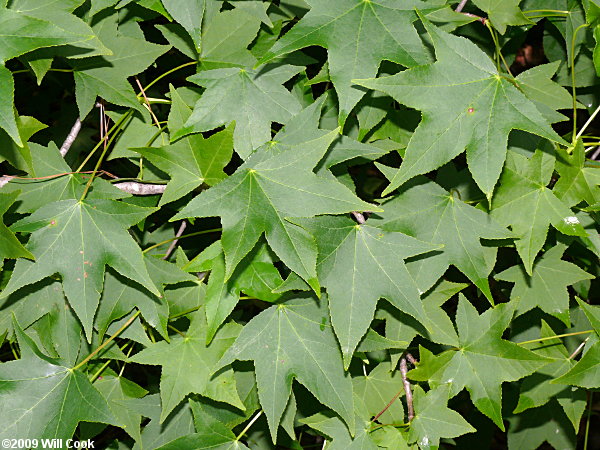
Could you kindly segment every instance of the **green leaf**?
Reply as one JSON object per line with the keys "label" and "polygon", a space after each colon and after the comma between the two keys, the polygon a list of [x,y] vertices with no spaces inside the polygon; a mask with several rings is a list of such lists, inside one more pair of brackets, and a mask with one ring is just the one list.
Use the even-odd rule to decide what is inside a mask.
{"label": "green leaf", "polygon": [[517,250],[528,274],[532,274],[533,262],[545,242],[549,224],[564,234],[580,236],[586,236],[585,231],[571,210],[546,186],[550,181],[554,165],[554,157],[538,150],[530,159],[514,152],[509,152],[499,185],[494,196],[491,214],[494,219],[506,225],[510,225],[514,233],[519,237],[515,242]]}
{"label": "green leaf", "polygon": [[450,438],[477,431],[460,414],[446,406],[447,404],[450,392],[450,386],[446,384],[437,387],[425,393],[420,386],[415,386],[414,391],[414,401],[415,417],[410,421],[409,436],[409,442],[415,442],[422,450],[431,449],[438,449],[440,438]]}
{"label": "green leaf", "polygon": [[493,26],[502,34],[504,34],[508,25],[524,25],[530,24],[534,23],[525,16],[519,7],[520,0],[504,0],[500,2],[493,0],[473,0],[473,3],[479,8],[486,12]]}
{"label": "green leaf", "polygon": [[[374,79],[353,81],[361,86],[385,92],[402,104],[422,111],[423,118],[410,141],[400,169],[382,195],[387,194],[415,176],[426,173],[443,165],[466,149],[468,166],[478,186],[490,198],[499,177],[505,160],[508,135],[512,129],[520,129],[565,145],[565,141],[555,133],[532,102],[525,97],[511,82],[499,74],[489,57],[473,43],[464,38],[447,34],[423,18],[423,23],[434,44],[437,59],[435,63],[404,71],[396,75]],[[444,99],[443,104],[431,99]]]}
{"label": "green leaf", "polygon": [[322,284],[327,288],[332,325],[342,349],[345,369],[349,366],[353,352],[372,321],[379,298],[384,297],[397,308],[415,318],[427,326],[428,322],[421,302],[419,290],[403,263],[403,259],[442,248],[440,246],[423,242],[401,233],[385,231],[367,224],[359,225],[350,218],[325,216],[311,219],[294,219],[293,221],[304,228],[316,239],[319,256],[317,262],[317,273]]}
{"label": "green leaf", "polygon": [[[576,432],[579,428],[579,423],[587,402],[587,395],[583,389],[552,384],[551,381],[564,374],[577,363],[569,357],[569,353],[558,337],[554,340],[548,340],[537,343],[537,347],[530,344],[531,350],[543,356],[554,359],[554,361],[540,369],[535,373],[524,379],[520,388],[519,401],[513,413],[519,413],[528,409],[543,406],[555,397],[569,418]],[[544,320],[543,321],[539,338],[547,338],[557,335]]]}
{"label": "green leaf", "polygon": [[541,256],[534,265],[531,276],[526,273],[524,267],[520,265],[513,266],[496,275],[496,279],[507,281],[516,283],[511,292],[511,300],[518,302],[517,315],[523,314],[533,308],[538,307],[545,312],[556,317],[561,320],[568,326],[570,325],[569,310],[569,295],[567,291],[567,287],[580,281],[594,278],[594,276],[584,271],[574,264],[561,259],[565,249],[563,245],[556,245]]}
{"label": "green leaf", "polygon": [[18,116],[16,119],[17,128],[22,145],[20,147],[15,143],[14,138],[10,137],[0,130],[0,161],[7,160],[17,169],[27,172],[32,176],[37,176],[34,170],[31,149],[34,144],[28,142],[31,137],[39,131],[47,127],[47,126],[36,119],[28,116]]}
{"label": "green leaf", "polygon": [[31,339],[26,336],[17,324],[14,324],[21,344],[22,359],[7,362],[0,364],[0,401],[3,406],[3,413],[0,419],[0,439],[13,439],[17,435],[24,439],[67,439],[71,438],[79,422],[99,422],[119,426],[102,395],[94,388],[84,373],[55,363],[42,355]]}
{"label": "green leaf", "polygon": [[582,140],[578,140],[570,155],[565,151],[558,151],[556,169],[560,176],[553,189],[554,194],[564,202],[568,206],[572,206],[584,201],[591,205],[600,201],[600,169],[597,167],[585,167],[586,157]]}
{"label": "green leaf", "polygon": [[380,63],[384,60],[392,61],[407,67],[413,67],[429,61],[416,31],[411,25],[417,18],[415,8],[428,8],[441,6],[441,2],[433,2],[427,3],[416,0],[405,1],[387,0],[374,2],[359,0],[341,0],[334,2],[323,0],[308,0],[311,10],[262,57],[259,63],[264,63],[280,56],[308,46],[317,45],[328,49],[329,73],[339,98],[339,123],[343,126],[349,114],[364,94],[364,90],[352,86],[351,80],[358,78],[370,78],[376,76]]}
{"label": "green leaf", "polygon": [[[159,206],[176,200],[187,194],[203,183],[212,186],[228,176],[222,171],[232,157],[233,149],[234,123],[224,130],[213,135],[207,139],[198,134],[186,137],[171,145],[157,148],[134,148],[133,150],[142,155],[159,168],[172,176],[160,201]],[[183,122],[190,115],[190,111],[176,91],[172,89],[171,94],[173,102],[170,118],[175,114],[179,113]]]}
{"label": "green leaf", "polygon": [[361,201],[346,188],[333,179],[316,176],[311,170],[321,158],[337,134],[337,130],[328,133],[320,130],[316,130],[307,136],[310,140],[293,145],[279,153],[271,154],[268,145],[248,159],[232,176],[194,198],[173,220],[189,217],[201,217],[220,216],[223,227],[222,243],[226,262],[226,279],[230,276],[243,257],[252,249],[260,237],[264,233],[270,246],[286,265],[306,281],[318,293],[319,287],[316,271],[316,245],[313,238],[303,229],[285,220],[289,217],[304,217],[330,213],[338,213],[372,209],[373,205]]}
{"label": "green leaf", "polygon": [[268,67],[261,70],[230,68],[208,70],[192,76],[188,80],[206,88],[206,90],[196,104],[192,113],[185,125],[172,135],[171,140],[176,140],[188,134],[211,130],[235,121],[234,146],[239,155],[245,159],[256,149],[271,138],[270,129],[272,121],[284,124],[300,111],[300,103],[282,84],[301,71],[300,67],[285,65],[276,67]]}
{"label": "green leaf", "polygon": [[[34,257],[20,242],[16,237],[4,224],[0,219],[0,263],[6,258],[10,258],[14,259],[19,258],[25,258],[34,259]],[[18,198],[20,191],[9,193],[4,193],[0,192],[0,218],[4,215],[9,208],[15,201]]]}
{"label": "green leaf", "polygon": [[36,258],[35,262],[20,259],[17,263],[13,275],[0,297],[5,297],[20,288],[38,281],[57,273],[61,275],[66,296],[83,325],[88,341],[90,341],[94,316],[97,309],[104,276],[104,266],[108,264],[125,276],[141,284],[155,295],[160,295],[150,278],[143,261],[140,249],[126,230],[153,212],[154,208],[144,208],[108,200],[62,200],[39,208],[36,212],[13,225],[14,231],[33,232],[26,247]]}
{"label": "green leaf", "polygon": [[14,109],[14,82],[12,72],[1,64],[0,69],[0,95],[4,100],[0,106],[0,128],[4,129],[8,135],[12,138],[17,145],[22,146],[23,144],[18,131]]}
{"label": "green leaf", "polygon": [[[356,397],[361,400],[369,416],[362,419],[369,419],[377,415],[399,394],[404,395],[401,375],[399,371],[390,371],[388,363],[380,363],[367,375],[353,379],[353,387]],[[390,423],[399,424],[404,422],[405,418],[403,405],[400,399],[396,399],[377,420],[381,423]]]}
{"label": "green leaf", "polygon": [[321,402],[338,413],[352,430],[355,422],[353,408],[351,379],[344,373],[341,354],[333,332],[329,323],[326,298],[322,296],[318,305],[313,297],[298,298],[292,299],[264,311],[255,317],[244,327],[235,343],[231,346],[223,357],[218,366],[223,367],[236,359],[243,360],[254,360],[260,402],[266,414],[273,442],[276,442],[278,425],[289,398],[293,379],[297,379],[302,384]]}
{"label": "green leaf", "polygon": [[495,263],[496,249],[489,247],[484,247],[481,243],[481,238],[490,239],[512,238],[512,234],[492,220],[490,216],[482,211],[466,204],[433,182],[420,177],[401,189],[400,194],[382,205],[385,211],[372,219],[384,230],[399,231],[426,242],[443,245],[441,253],[411,264],[409,269],[421,290],[427,290],[437,281],[451,263],[462,272],[492,301],[492,297],[487,278]]}
{"label": "green leaf", "polygon": [[460,294],[456,319],[460,343],[457,349],[448,350],[436,356],[422,347],[420,352],[421,360],[417,368],[409,372],[409,378],[419,381],[427,381],[434,386],[450,384],[450,396],[455,396],[466,387],[475,406],[504,431],[501,410],[501,383],[509,381],[516,381],[530,374],[551,361],[546,358],[538,355],[500,337],[511,321],[517,302],[500,304],[479,316],[473,305]]}
{"label": "green leaf", "polygon": [[583,387],[589,389],[595,389],[600,387],[600,341],[596,340],[596,342],[591,345],[574,367],[562,376],[552,381],[554,383],[566,384]]}
{"label": "green leaf", "polygon": [[168,338],[167,325],[169,314],[169,308],[164,298],[163,285],[174,284],[187,281],[194,281],[195,277],[186,274],[174,265],[151,256],[145,256],[143,261],[150,277],[161,293],[159,297],[143,287],[132,283],[125,277],[111,270],[106,273],[102,295],[96,316],[95,324],[100,336],[103,337],[110,324],[114,321],[123,317],[135,308],[139,309],[146,322],[157,330],[163,337]]}
{"label": "green leaf", "polygon": [[103,43],[112,51],[112,55],[108,56],[87,58],[70,61],[74,71],[76,90],[76,97],[81,119],[85,118],[93,107],[98,96],[112,103],[119,105],[136,109],[143,113],[145,112],[127,78],[143,71],[155,61],[162,54],[169,50],[170,46],[156,44],[140,39],[127,36],[119,32],[116,14],[105,18],[94,26],[94,30]]}
{"label": "green leaf", "polygon": [[194,42],[198,51],[201,49],[201,28],[206,6],[206,0],[162,0],[163,5],[167,11],[173,18],[177,22],[184,27]]}
{"label": "green leaf", "polygon": [[241,326],[231,323],[223,327],[215,336],[210,345],[206,345],[206,324],[203,310],[192,314],[190,328],[181,336],[174,336],[169,343],[163,341],[153,344],[132,357],[130,361],[145,364],[153,364],[162,366],[160,389],[162,408],[160,419],[162,423],[178,404],[190,393],[197,393],[213,399],[231,404],[243,410],[244,408],[235,388],[235,381],[232,370],[220,371],[217,376],[211,378],[211,374],[218,368],[216,364],[239,334]]}
{"label": "green leaf", "polygon": [[[250,67],[255,65],[256,59],[247,48],[256,37],[262,21],[257,16],[249,14],[241,8],[237,9],[220,12],[214,15],[204,28],[202,35],[202,47],[198,59],[203,70],[231,67]],[[259,5],[267,5],[260,1]],[[244,1],[241,5],[249,2]]]}
{"label": "green leaf", "polygon": [[301,422],[322,433],[329,438],[332,444],[326,448],[335,449],[362,450],[377,450],[377,446],[372,440],[369,433],[370,424],[369,420],[356,418],[356,426],[351,435],[346,424],[340,418],[328,411],[322,413],[318,413],[312,416],[302,419]]}
{"label": "green leaf", "polygon": [[80,43],[93,38],[93,35],[81,35],[70,32],[59,27],[49,21],[30,16],[23,12],[4,8],[0,8],[0,53],[0,63],[3,63],[11,59],[36,49],[40,48]]}

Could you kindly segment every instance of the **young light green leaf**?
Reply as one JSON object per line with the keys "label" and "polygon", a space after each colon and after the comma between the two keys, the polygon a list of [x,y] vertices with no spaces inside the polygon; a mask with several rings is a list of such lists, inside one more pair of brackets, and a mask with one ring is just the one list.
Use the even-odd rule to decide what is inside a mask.
{"label": "young light green leaf", "polygon": [[403,260],[411,256],[440,249],[441,245],[429,244],[401,233],[385,231],[367,224],[359,225],[348,217],[323,216],[311,219],[293,219],[293,221],[308,231],[316,239],[319,256],[317,262],[317,273],[322,284],[327,288],[332,325],[342,348],[345,369],[349,366],[354,350],[369,327],[374,315],[379,298],[385,298],[398,309],[415,318],[427,327],[428,321],[422,305],[418,288],[404,265]]}
{"label": "young light green leaf", "polygon": [[235,360],[254,360],[260,401],[267,417],[272,438],[275,443],[280,420],[290,395],[292,382],[294,378],[304,385],[318,400],[338,413],[352,430],[355,423],[351,379],[344,372],[342,359],[337,342],[328,320],[327,302],[324,296],[320,299],[318,306],[315,297],[295,298],[268,309],[253,318],[242,330],[237,340],[227,351],[218,365],[222,368]]}
{"label": "young light green leaf", "polygon": [[364,94],[363,90],[353,87],[351,80],[358,78],[370,78],[376,76],[380,63],[384,60],[392,61],[407,67],[412,67],[429,62],[422,43],[411,23],[416,20],[415,8],[423,9],[442,6],[443,2],[436,1],[427,3],[417,0],[404,1],[388,0],[374,2],[359,0],[341,0],[333,2],[325,0],[308,0],[311,10],[262,57],[259,63],[265,63],[283,55],[308,46],[317,45],[328,49],[329,73],[339,98],[339,123],[343,126],[349,114]]}
{"label": "young light green leaf", "polygon": [[217,368],[217,363],[239,334],[241,327],[234,323],[230,323],[219,330],[210,345],[206,345],[206,323],[203,311],[196,311],[191,317],[190,327],[184,335],[172,337],[170,343],[163,341],[153,344],[132,357],[130,361],[142,364],[153,364],[162,366],[160,390],[162,405],[161,419],[162,423],[175,407],[190,393],[196,393],[213,399],[231,404],[237,408],[244,409],[235,387],[235,380],[232,369],[221,371],[214,377],[210,377]]}
{"label": "young light green leaf", "polygon": [[192,133],[207,131],[235,121],[234,146],[239,155],[245,159],[259,146],[270,140],[270,128],[272,122],[285,123],[301,110],[298,100],[281,85],[300,71],[300,67],[285,65],[276,67],[269,67],[257,70],[234,68],[215,69],[202,72],[189,78],[190,81],[207,88],[195,106],[192,114],[183,126],[172,135],[171,142]]}
{"label": "young light green leaf", "polygon": [[88,339],[90,342],[94,317],[102,289],[105,265],[109,265],[125,276],[138,282],[155,295],[161,295],[150,278],[143,261],[140,249],[126,230],[153,212],[154,208],[145,208],[107,200],[62,200],[39,208],[36,212],[13,225],[14,231],[33,232],[26,247],[36,258],[35,262],[20,259],[17,263],[12,277],[0,296],[5,297],[20,288],[38,281],[57,273],[61,275],[66,297],[82,323]]}
{"label": "young light green leaf", "polygon": [[444,246],[438,254],[410,264],[409,269],[421,290],[427,290],[437,281],[451,263],[461,271],[492,301],[487,278],[495,263],[496,249],[482,246],[480,239],[501,239],[514,237],[511,233],[491,219],[489,215],[480,210],[468,205],[433,182],[420,177],[401,189],[398,196],[383,204],[384,212],[370,219],[385,230],[402,232],[421,240]]}
{"label": "young light green leaf", "polygon": [[240,261],[254,246],[264,232],[270,246],[286,265],[309,283],[315,291],[320,292],[316,271],[316,245],[313,238],[303,229],[287,221],[286,217],[304,217],[330,213],[342,213],[357,210],[372,210],[374,206],[360,200],[345,187],[333,179],[316,176],[311,170],[321,158],[337,134],[337,130],[327,133],[321,130],[314,130],[307,141],[294,145],[280,153],[270,154],[268,146],[251,157],[230,177],[194,198],[173,220],[190,217],[201,217],[220,216],[223,227],[222,243],[226,262],[226,277],[229,278]]}
{"label": "young light green leaf", "polygon": [[528,274],[532,274],[533,262],[546,239],[549,223],[564,234],[580,236],[587,236],[585,231],[571,210],[546,186],[550,181],[554,165],[554,157],[538,150],[530,159],[514,152],[509,152],[506,164],[501,177],[499,186],[494,195],[491,214],[494,219],[506,225],[510,225],[515,235],[519,237],[515,242],[517,250]]}
{"label": "young light green leaf", "polygon": [[384,92],[406,106],[422,111],[423,118],[410,140],[402,166],[382,195],[387,194],[415,176],[426,173],[443,165],[466,149],[468,166],[478,186],[490,198],[500,175],[506,155],[508,135],[512,129],[520,129],[566,145],[565,141],[553,130],[534,105],[511,82],[500,75],[487,55],[474,44],[465,38],[451,35],[434,26],[427,19],[421,19],[433,42],[437,58],[435,63],[403,71],[396,75],[374,79],[354,81],[359,85]]}
{"label": "young light green leaf", "polygon": [[554,194],[568,206],[570,207],[579,203],[583,200],[590,206],[600,201],[600,169],[597,167],[585,167],[586,158],[584,146],[582,140],[578,140],[570,155],[565,151],[559,151],[557,154],[556,169],[560,176],[553,189]]}
{"label": "young light green leaf", "polygon": [[534,265],[531,276],[527,274],[521,265],[515,265],[496,275],[496,279],[507,281],[516,283],[511,292],[511,300],[518,301],[517,314],[519,315],[537,307],[561,320],[568,326],[570,325],[569,310],[569,295],[567,291],[567,287],[577,282],[594,278],[594,276],[584,271],[574,264],[561,259],[566,247],[560,245],[556,245],[541,256]]}
{"label": "young light green leaf", "polygon": [[417,385],[414,389],[414,402],[415,416],[410,423],[409,434],[409,442],[415,442],[421,450],[438,449],[440,438],[450,438],[477,431],[457,412],[447,407],[447,404],[451,387],[447,384],[443,384],[425,393],[421,387]]}
{"label": "young light green leaf", "polygon": [[517,380],[530,374],[551,361],[502,338],[502,334],[509,324],[514,314],[516,302],[500,304],[479,316],[475,307],[460,293],[460,297],[456,319],[460,342],[460,346],[456,349],[448,350],[436,356],[421,347],[421,359],[417,368],[409,372],[409,378],[419,381],[427,381],[433,386],[444,384],[450,384],[450,395],[455,396],[466,387],[475,406],[499,427],[504,430],[501,409],[501,386],[503,382]]}

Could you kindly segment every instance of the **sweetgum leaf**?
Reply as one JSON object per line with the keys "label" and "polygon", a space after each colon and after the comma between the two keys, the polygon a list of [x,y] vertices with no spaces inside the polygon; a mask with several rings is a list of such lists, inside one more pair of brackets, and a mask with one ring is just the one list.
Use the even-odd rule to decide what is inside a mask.
{"label": "sweetgum leaf", "polygon": [[126,230],[153,212],[154,208],[145,208],[107,200],[64,200],[49,204],[13,225],[14,231],[33,232],[26,248],[37,258],[35,262],[19,259],[16,265],[14,272],[0,297],[5,297],[24,286],[38,281],[57,273],[61,275],[66,297],[82,323],[87,337],[90,342],[93,322],[102,289],[105,265],[108,264],[127,277],[139,283],[156,295],[160,295],[145,267],[140,249]]}
{"label": "sweetgum leaf", "polygon": [[440,438],[450,438],[477,431],[457,412],[447,407],[447,404],[450,392],[450,386],[446,384],[437,387],[425,393],[420,386],[415,386],[414,391],[414,400],[415,416],[410,423],[409,434],[409,442],[415,442],[421,450],[434,449],[438,449]]}
{"label": "sweetgum leaf", "polygon": [[241,327],[234,323],[230,323],[219,330],[210,345],[206,345],[206,323],[203,311],[197,311],[192,315],[190,327],[183,336],[174,336],[169,343],[163,341],[155,343],[133,356],[130,361],[145,364],[153,364],[162,366],[160,389],[162,408],[160,419],[162,423],[175,407],[190,393],[197,393],[213,399],[231,404],[241,409],[244,407],[236,392],[234,375],[232,370],[220,371],[218,375],[211,377],[212,373],[217,369],[217,363],[239,334]]}
{"label": "sweetgum leaf", "polygon": [[515,283],[511,295],[511,300],[518,301],[517,314],[519,315],[537,307],[561,320],[568,326],[570,325],[569,314],[569,295],[567,291],[567,287],[577,282],[588,279],[593,279],[594,276],[584,271],[574,264],[561,259],[565,250],[564,246],[556,245],[542,255],[534,265],[531,276],[527,274],[521,265],[513,266],[496,275],[497,279]]}
{"label": "sweetgum leaf", "polygon": [[500,239],[513,237],[509,230],[503,228],[484,212],[466,204],[435,183],[420,177],[402,188],[397,196],[382,205],[384,212],[370,219],[384,230],[397,231],[407,234],[423,241],[444,246],[438,254],[412,264],[411,272],[421,290],[429,289],[451,264],[461,271],[492,301],[489,283],[487,278],[495,263],[496,249],[482,246],[480,239]]}
{"label": "sweetgum leaf", "polygon": [[413,67],[428,62],[427,54],[419,37],[412,24],[416,19],[415,7],[420,9],[443,6],[443,1],[425,2],[418,0],[403,1],[395,0],[366,1],[360,0],[340,0],[333,2],[326,0],[308,0],[311,10],[258,61],[262,64],[280,56],[308,46],[317,45],[328,49],[329,74],[340,100],[339,115],[339,123],[343,126],[349,114],[364,94],[364,90],[352,86],[351,80],[358,78],[370,78],[376,76],[380,63],[384,60],[392,61],[407,67]]}
{"label": "sweetgum leaf", "polygon": [[319,287],[316,271],[317,250],[314,240],[305,230],[287,221],[286,217],[305,217],[320,214],[349,212],[355,210],[371,210],[374,206],[360,200],[350,191],[334,179],[317,176],[311,170],[315,166],[337,135],[337,130],[329,132],[308,129],[308,140],[291,146],[278,153],[269,151],[268,145],[248,159],[232,176],[197,196],[179,213],[172,220],[190,217],[201,217],[220,216],[224,231],[221,239],[226,261],[226,277],[229,278],[240,261],[254,246],[264,232],[270,246],[286,265],[306,281],[318,293]]}
{"label": "sweetgum leaf", "polygon": [[119,426],[102,395],[92,386],[87,376],[79,370],[72,370],[43,355],[30,338],[20,328],[15,322],[15,328],[21,345],[22,359],[0,364],[0,402],[3,407],[3,413],[0,418],[0,438],[5,439],[18,435],[25,439],[70,439],[80,421],[99,422]]}
{"label": "sweetgum leaf", "polygon": [[520,0],[504,0],[500,2],[493,0],[473,0],[473,3],[479,8],[486,12],[492,24],[501,34],[505,33],[507,25],[524,25],[532,23],[523,13],[519,7]]}
{"label": "sweetgum leaf", "polygon": [[583,141],[579,140],[570,154],[561,151],[557,155],[556,169],[560,176],[553,189],[554,194],[564,202],[568,206],[572,206],[577,204],[583,200],[590,206],[600,201],[600,169],[597,167],[585,167],[585,163],[586,159]]}
{"label": "sweetgum leaf", "polygon": [[425,324],[429,323],[421,303],[419,290],[403,263],[403,259],[442,248],[442,246],[423,242],[399,232],[388,232],[368,224],[359,225],[350,218],[323,216],[311,219],[294,219],[293,221],[304,228],[315,237],[319,255],[317,262],[317,271],[321,282],[327,288],[332,325],[342,349],[345,368],[349,366],[353,352],[372,321],[379,298],[384,297],[397,308]]}
{"label": "sweetgum leaf", "polygon": [[383,193],[387,194],[415,176],[437,168],[454,158],[466,148],[468,165],[475,181],[482,191],[490,198],[500,175],[506,155],[508,135],[512,129],[520,129],[541,136],[558,143],[567,144],[550,126],[532,102],[495,68],[489,57],[472,42],[464,38],[445,33],[423,18],[423,23],[434,45],[437,59],[435,63],[403,71],[396,75],[374,79],[353,81],[361,86],[385,92],[404,105],[420,110],[423,118],[412,137],[406,150],[405,158],[399,170]]}
{"label": "sweetgum leaf", "polygon": [[327,302],[323,295],[318,304],[314,297],[295,298],[267,309],[252,319],[242,330],[236,341],[227,351],[217,366],[222,368],[235,360],[254,360],[260,402],[266,414],[273,442],[276,442],[277,430],[284,410],[289,398],[293,379],[297,379],[322,403],[331,408],[341,416],[350,429],[354,428],[355,421],[353,407],[351,379],[344,372],[341,354],[328,319]]}
{"label": "sweetgum leaf", "polygon": [[554,165],[554,157],[538,150],[530,159],[514,152],[509,152],[499,185],[494,195],[491,214],[494,219],[503,224],[510,225],[513,231],[519,238],[514,242],[528,274],[532,274],[533,263],[537,254],[545,242],[549,224],[564,234],[579,236],[587,236],[585,231],[571,210],[546,186],[550,181]]}
{"label": "sweetgum leaf", "polygon": [[188,80],[206,88],[206,90],[196,104],[192,113],[184,126],[172,134],[171,142],[192,133],[207,131],[235,121],[234,146],[239,155],[245,159],[257,148],[269,140],[271,123],[276,122],[284,124],[301,110],[298,100],[281,85],[300,71],[301,67],[286,65],[281,66],[265,67],[260,70],[237,68],[228,68],[208,70],[192,76]]}
{"label": "sweetgum leaf", "polygon": [[421,360],[417,368],[409,372],[409,378],[419,381],[427,381],[434,386],[450,384],[450,396],[455,396],[466,387],[475,406],[499,427],[504,430],[501,409],[501,383],[509,381],[515,381],[528,375],[550,362],[550,360],[500,338],[513,317],[516,302],[500,304],[480,315],[471,303],[460,294],[456,319],[460,344],[457,349],[447,350],[436,356],[421,347]]}
{"label": "sweetgum leaf", "polygon": [[[6,258],[10,258],[14,259],[22,257],[25,258],[34,259],[34,257],[20,242],[16,237],[4,224],[1,220],[0,221],[0,263]],[[9,208],[15,201],[18,198],[20,191],[9,193],[0,192],[0,220]]]}
{"label": "sweetgum leaf", "polygon": [[18,131],[14,109],[14,80],[11,71],[2,65],[0,65],[0,96],[4,99],[0,106],[0,128],[4,129],[8,135],[12,138],[17,145],[22,146],[23,144]]}
{"label": "sweetgum leaf", "polygon": [[207,0],[162,0],[163,5],[167,11],[175,20],[177,22],[184,27],[194,42],[198,51],[201,47],[201,39],[200,39],[202,23],[206,6]]}

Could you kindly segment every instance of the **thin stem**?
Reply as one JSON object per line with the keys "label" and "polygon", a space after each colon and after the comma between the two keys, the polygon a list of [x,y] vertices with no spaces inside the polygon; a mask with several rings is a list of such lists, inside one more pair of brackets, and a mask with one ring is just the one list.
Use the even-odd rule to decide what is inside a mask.
{"label": "thin stem", "polygon": [[388,403],[372,420],[372,422],[374,422],[383,414],[389,409],[394,402],[400,395],[403,391],[404,390],[399,390],[394,396]]}
{"label": "thin stem", "polygon": [[559,338],[579,335],[592,333],[595,330],[584,330],[586,331],[575,332],[552,336],[541,338],[525,341],[517,343],[519,345],[523,345],[527,344],[540,342]]}
{"label": "thin stem", "polygon": [[[121,128],[124,122],[129,116],[133,114],[134,110],[130,109],[116,122],[106,135],[107,138],[112,132],[112,136],[108,141],[107,145],[111,146],[110,145],[113,141],[116,134]],[[96,151],[103,143],[102,139],[96,145],[80,165],[76,172],[80,172],[85,165],[93,155]]]}
{"label": "thin stem", "polygon": [[235,441],[239,441],[256,421],[262,415],[263,411],[262,410],[255,414],[255,415],[246,426],[238,435],[235,440]]}
{"label": "thin stem", "polygon": [[107,135],[102,131],[106,130],[106,123],[104,117],[104,108],[102,103],[100,108],[101,132],[102,137],[101,141],[105,144],[103,150],[96,164],[90,177],[79,200],[80,202],[83,201],[89,190],[98,170],[100,167],[109,147],[106,139]]}
{"label": "thin stem", "polygon": [[72,369],[73,371],[78,369],[84,365],[105,347],[111,342],[120,334],[136,319],[138,315],[140,315],[139,309],[135,314],[122,325],[119,329],[91,353],[82,361],[74,367]]}
{"label": "thin stem", "polygon": [[[72,69],[59,69],[51,68],[47,71],[56,72],[71,73],[75,71]],[[12,71],[12,74],[28,73],[32,71],[29,69],[18,69],[20,70],[16,70]]]}
{"label": "thin stem", "polygon": [[575,64],[574,62],[575,58],[575,44],[577,33],[583,28],[587,27],[589,24],[583,24],[575,29],[571,43],[571,53],[570,57],[571,71],[572,92],[573,106],[573,125],[572,142],[574,146],[576,142],[577,130],[577,110],[576,87]]}
{"label": "thin stem", "polygon": [[222,228],[217,228],[215,229],[205,230],[184,235],[178,237],[174,237],[158,243],[151,246],[143,250],[143,254],[155,248],[171,242],[175,240],[205,234],[222,231]]}
{"label": "thin stem", "polygon": [[202,306],[198,306],[193,308],[192,308],[183,312],[176,314],[170,317],[169,316],[169,320],[173,320],[191,313],[196,311],[200,309],[201,307]]}
{"label": "thin stem", "polygon": [[589,391],[589,396],[588,407],[586,425],[583,450],[587,450],[588,446],[589,429],[592,410],[593,398],[593,391]]}
{"label": "thin stem", "polygon": [[174,68],[162,74],[155,79],[143,89],[147,90],[157,82],[163,78],[174,72],[191,65],[197,64],[197,61],[193,61],[181,65]]}
{"label": "thin stem", "polygon": [[581,129],[577,134],[575,140],[577,141],[583,134],[587,128],[592,122],[596,116],[600,111],[600,104],[586,122]]}
{"label": "thin stem", "polygon": [[466,4],[468,0],[462,0],[457,7],[456,6],[455,12],[461,12]]}
{"label": "thin stem", "polygon": [[545,9],[537,9],[535,10],[531,10],[523,11],[523,14],[533,13],[544,12],[549,12],[557,14],[567,15],[571,13],[568,11],[561,10]]}
{"label": "thin stem", "polygon": [[113,360],[109,360],[105,362],[96,373],[89,378],[89,381],[93,383],[104,370],[110,363]]}
{"label": "thin stem", "polygon": [[[489,21],[486,21],[485,26],[486,24],[486,26],[490,32],[496,49],[496,53],[504,65],[508,73],[512,76],[513,76],[507,63],[503,55],[502,54],[500,45],[497,34]],[[500,71],[499,63],[497,62],[498,71]]]}
{"label": "thin stem", "polygon": [[184,338],[186,338],[186,337],[185,333],[182,332],[173,326],[169,324],[167,326],[173,331],[174,331]]}

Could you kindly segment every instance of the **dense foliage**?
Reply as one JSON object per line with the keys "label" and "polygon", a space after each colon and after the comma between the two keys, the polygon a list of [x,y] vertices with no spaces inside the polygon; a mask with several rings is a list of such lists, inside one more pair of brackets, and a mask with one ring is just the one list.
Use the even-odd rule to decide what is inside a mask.
{"label": "dense foliage", "polygon": [[333,449],[600,448],[598,429],[600,374],[600,314],[598,282],[600,183],[600,1],[591,0],[0,0],[0,436],[4,448],[41,448],[43,439],[91,441],[95,448],[152,449],[329,448]]}

